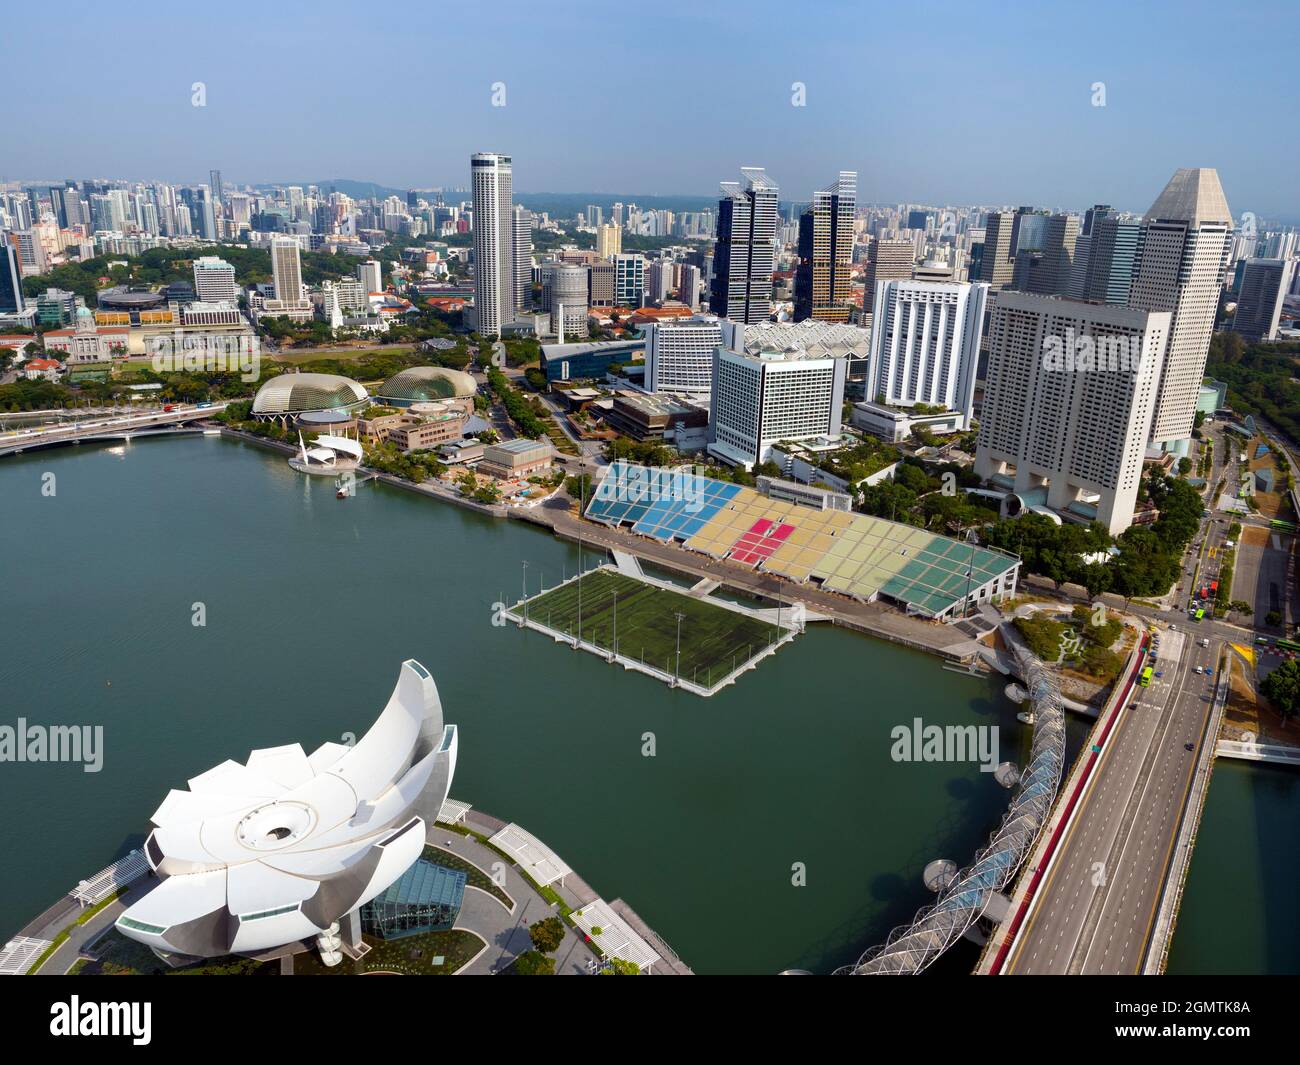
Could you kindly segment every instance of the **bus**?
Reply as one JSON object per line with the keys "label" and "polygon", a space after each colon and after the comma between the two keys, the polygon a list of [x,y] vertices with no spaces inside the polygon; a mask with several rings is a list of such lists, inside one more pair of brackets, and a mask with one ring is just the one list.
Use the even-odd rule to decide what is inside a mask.
{"label": "bus", "polygon": [[1297,531],[1297,527],[1295,523],[1280,519],[1271,519],[1270,526],[1275,529],[1289,532],[1293,532]]}
{"label": "bus", "polygon": [[1290,639],[1280,638],[1275,641],[1274,646],[1281,650],[1296,652],[1300,652],[1300,642]]}
{"label": "bus", "polygon": [[1141,686],[1149,686],[1153,675],[1153,667],[1149,665],[1142,670],[1140,675],[1139,682]]}
{"label": "bus", "polygon": [[1209,588],[1210,593],[1213,594],[1217,593],[1218,589],[1219,583],[1216,579],[1210,583]]}

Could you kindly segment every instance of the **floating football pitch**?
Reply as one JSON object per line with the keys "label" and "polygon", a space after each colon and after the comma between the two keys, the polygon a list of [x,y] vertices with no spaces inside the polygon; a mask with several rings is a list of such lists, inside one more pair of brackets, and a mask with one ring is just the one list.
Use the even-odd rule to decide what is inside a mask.
{"label": "floating football pitch", "polygon": [[[659,587],[608,569],[597,569],[578,579],[529,599],[526,607],[529,621],[631,659],[707,690],[790,633],[766,620],[720,606],[710,600]],[[682,614],[680,668],[676,661],[678,614]],[[522,616],[522,604],[513,611]]]}

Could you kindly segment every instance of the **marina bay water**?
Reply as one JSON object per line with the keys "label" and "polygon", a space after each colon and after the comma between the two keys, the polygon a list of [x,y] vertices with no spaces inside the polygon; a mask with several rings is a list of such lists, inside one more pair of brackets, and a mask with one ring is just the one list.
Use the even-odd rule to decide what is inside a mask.
{"label": "marina bay water", "polygon": [[[522,523],[494,520],[374,482],[339,501],[328,479],[301,477],[276,453],[214,437],[185,437],[19,455],[0,464],[3,641],[0,645],[0,723],[103,725],[102,770],[50,763],[0,763],[0,842],[8,874],[0,880],[0,937],[7,937],[69,888],[143,840],[150,814],[170,789],[227,758],[242,760],[252,748],[299,742],[307,748],[361,734],[381,709],[404,658],[416,657],[431,670],[462,742],[452,797],[533,831],[606,898],[624,897],[698,972],[771,972],[794,966],[823,972],[850,960],[929,899],[920,871],[935,856],[965,862],[996,824],[1008,795],[976,762],[891,761],[891,728],[913,724],[999,726],[1003,758],[1022,761],[1028,734],[996,682],[953,675],[935,659],[821,624],[713,698],[702,699],[553,643],[539,633],[494,625],[494,603],[520,597],[525,559],[530,593],[574,573],[579,549]],[[1260,876],[1258,863],[1232,869],[1233,878]],[[974,950],[944,968],[966,971]]]}

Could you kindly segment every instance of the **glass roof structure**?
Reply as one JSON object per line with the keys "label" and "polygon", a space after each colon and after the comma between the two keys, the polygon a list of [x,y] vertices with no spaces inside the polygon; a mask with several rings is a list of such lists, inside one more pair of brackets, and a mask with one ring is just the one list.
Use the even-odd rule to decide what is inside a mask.
{"label": "glass roof structure", "polygon": [[420,858],[395,882],[361,909],[361,918],[364,931],[388,939],[392,939],[434,930],[447,930],[453,926],[462,904],[467,874]]}
{"label": "glass roof structure", "polygon": [[920,613],[937,618],[961,603],[967,595],[1019,566],[1018,558],[911,526],[863,514],[819,510],[789,501],[770,498],[752,489],[679,470],[658,470],[621,462],[613,464],[588,505],[586,517],[611,525],[631,526],[632,531],[663,541],[677,540],[693,551],[755,567],[797,581],[814,581],[827,589],[869,601],[882,595]]}

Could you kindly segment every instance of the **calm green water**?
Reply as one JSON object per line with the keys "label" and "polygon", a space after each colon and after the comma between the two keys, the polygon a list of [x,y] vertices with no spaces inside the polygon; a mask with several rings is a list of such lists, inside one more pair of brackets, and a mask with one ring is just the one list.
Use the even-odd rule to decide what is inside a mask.
{"label": "calm green water", "polygon": [[1297,915],[1296,890],[1300,880],[1300,850],[1295,818],[1300,810],[1300,775],[1291,767],[1254,765],[1224,760],[1215,767],[1168,962],[1170,974],[1300,974],[1300,919]]}
{"label": "calm green water", "polygon": [[[492,603],[518,595],[524,558],[532,590],[574,571],[578,550],[535,528],[489,519],[382,485],[364,485],[355,499],[336,501],[330,481],[294,475],[278,454],[216,438],[189,437],[23,455],[0,462],[0,601],[7,632],[0,650],[0,720],[104,725],[105,769],[91,775],[72,765],[0,764],[0,854],[0,938],[9,935],[68,888],[142,840],[150,814],[170,789],[226,758],[244,759],[250,748],[300,742],[307,748],[366,729],[382,707],[404,658],[417,657],[434,672],[449,720],[461,726],[460,758],[452,795],[500,818],[518,821],[547,842],[606,898],[624,897],[699,971],[769,972],[793,966],[823,971],[849,960],[928,899],[919,872],[933,856],[967,859],[1002,815],[1007,794],[972,764],[899,764],[889,760],[890,728],[919,714],[927,723],[1000,725],[1003,756],[1022,761],[1024,735],[998,685],[945,673],[935,660],[830,627],[816,627],[735,686],[706,701],[553,644],[539,634],[492,626]],[[641,756],[644,732],[657,736],[657,757]],[[807,887],[790,884],[795,862],[807,866]],[[45,472],[57,476],[55,497],[40,495]],[[206,605],[206,627],[190,624],[195,602]]]}

